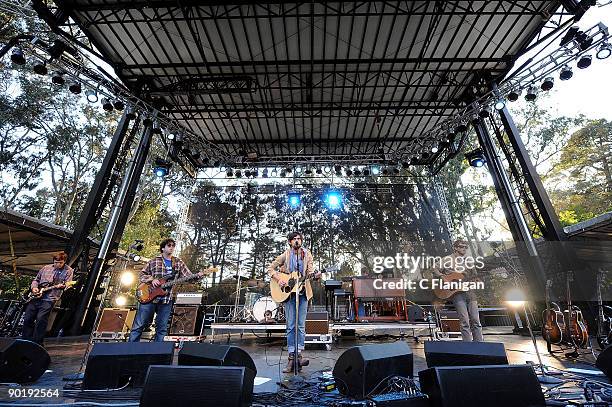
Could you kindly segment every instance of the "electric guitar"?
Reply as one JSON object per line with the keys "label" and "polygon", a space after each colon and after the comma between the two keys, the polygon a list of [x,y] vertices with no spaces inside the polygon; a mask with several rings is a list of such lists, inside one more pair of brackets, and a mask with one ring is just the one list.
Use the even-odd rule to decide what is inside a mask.
{"label": "electric guitar", "polygon": [[559,344],[566,340],[564,335],[565,325],[564,317],[558,304],[550,301],[549,291],[552,284],[552,280],[547,280],[545,294],[546,304],[546,308],[543,312],[543,326],[542,335],[548,344]]}
{"label": "electric guitar", "polygon": [[585,348],[589,342],[588,329],[581,311],[578,306],[572,305],[571,301],[570,282],[573,281],[573,272],[568,272],[566,280],[567,298],[567,309],[564,313],[566,324],[566,334],[570,343],[578,347]]}
{"label": "electric guitar", "polygon": [[[276,279],[272,278],[270,282],[271,296],[274,301],[278,303],[285,302],[293,292],[300,292],[306,281],[314,279],[314,274],[303,276],[297,272],[293,272],[290,274],[279,272],[276,277],[285,283],[285,284],[282,288]],[[307,299],[310,300],[310,299],[307,292]]]}
{"label": "electric guitar", "polygon": [[36,294],[31,291],[29,292],[28,296],[24,299],[24,303],[27,303],[34,299],[40,298],[48,291],[50,291],[54,289],[64,288],[65,289],[69,289],[76,284],[76,281],[67,281],[69,282],[57,284],[52,286],[48,286],[39,290]]}
{"label": "electric guitar", "polygon": [[603,283],[603,270],[599,270],[597,276],[598,311],[598,319],[597,342],[601,350],[603,350],[607,347],[612,344],[612,318],[608,316],[604,313],[604,309],[608,310],[608,312],[612,311],[611,307],[603,305],[601,290],[601,287]]}
{"label": "electric guitar", "polygon": [[218,267],[211,267],[201,272],[174,280],[168,281],[165,279],[158,279],[162,285],[155,287],[153,286],[152,282],[142,283],[136,288],[136,299],[142,304],[147,304],[159,297],[166,296],[174,285],[193,280],[200,279],[206,275],[214,273],[218,271]]}

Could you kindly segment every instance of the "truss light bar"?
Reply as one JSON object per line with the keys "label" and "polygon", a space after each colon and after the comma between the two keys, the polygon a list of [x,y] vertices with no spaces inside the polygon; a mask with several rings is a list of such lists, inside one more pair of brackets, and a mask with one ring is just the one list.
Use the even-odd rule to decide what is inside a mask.
{"label": "truss light bar", "polygon": [[537,91],[535,87],[533,86],[529,86],[526,92],[525,96],[525,100],[529,102],[534,102],[537,97]]}
{"label": "truss light bar", "polygon": [[577,67],[580,69],[585,69],[589,67],[591,65],[592,61],[592,56],[589,54],[585,54],[579,59],[577,63]]}
{"label": "truss light bar", "polygon": [[37,74],[43,76],[44,76],[48,74],[48,70],[46,66],[46,63],[41,61],[37,61],[33,66],[33,71]]}
{"label": "truss light bar", "polygon": [[21,48],[17,47],[14,47],[11,52],[11,60],[14,64],[19,65],[25,65],[26,61],[24,54]]}
{"label": "truss light bar", "polygon": [[541,89],[544,91],[549,91],[553,88],[554,84],[554,78],[551,76],[545,78],[541,85]]}
{"label": "truss light bar", "polygon": [[608,43],[601,43],[599,47],[596,54],[596,58],[601,60],[606,59],[612,54],[612,46]]}

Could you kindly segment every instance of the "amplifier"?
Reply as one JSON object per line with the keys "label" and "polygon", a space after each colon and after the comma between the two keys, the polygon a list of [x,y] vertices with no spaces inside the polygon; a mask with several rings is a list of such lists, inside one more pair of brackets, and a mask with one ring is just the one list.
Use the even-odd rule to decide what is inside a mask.
{"label": "amplifier", "polygon": [[327,311],[322,312],[308,312],[306,316],[305,327],[306,333],[307,335],[318,334],[329,334],[329,320]]}
{"label": "amplifier", "polygon": [[456,311],[445,311],[447,310],[438,312],[439,316],[440,328],[443,332],[460,332],[460,324],[458,314]]}
{"label": "amplifier", "polygon": [[176,306],[173,307],[172,319],[169,331],[169,335],[193,335],[195,334],[198,317],[199,306],[189,305],[182,305]]}
{"label": "amplifier", "polygon": [[332,291],[336,289],[340,289],[342,286],[342,282],[337,280],[326,280],[324,283],[325,289],[328,290]]}
{"label": "amplifier", "polygon": [[[374,298],[405,297],[405,293],[404,289],[392,288],[375,288],[375,281],[378,281],[377,286],[382,283],[377,279],[353,279],[353,289],[355,298]],[[387,278],[381,280],[386,284],[391,283],[396,284],[402,282],[402,279],[398,278]]]}
{"label": "amplifier", "polygon": [[108,333],[125,333],[130,331],[136,312],[136,310],[125,308],[104,308],[99,322],[96,331],[97,334]]}
{"label": "amplifier", "polygon": [[204,297],[202,293],[180,293],[176,295],[175,304],[178,305],[198,305],[202,304],[203,297]]}

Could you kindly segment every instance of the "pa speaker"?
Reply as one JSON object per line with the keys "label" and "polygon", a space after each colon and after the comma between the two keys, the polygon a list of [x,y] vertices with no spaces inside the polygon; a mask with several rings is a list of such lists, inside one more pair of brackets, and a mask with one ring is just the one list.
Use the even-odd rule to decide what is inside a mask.
{"label": "pa speaker", "polygon": [[608,378],[612,380],[612,346],[609,346],[603,350],[598,356],[596,360],[596,365]]}
{"label": "pa speaker", "polygon": [[428,367],[448,366],[465,366],[488,365],[508,365],[508,361],[504,345],[503,343],[483,342],[443,341],[425,341],[424,345],[424,349],[426,361]]}
{"label": "pa speaker", "polygon": [[347,350],[338,358],[333,370],[333,374],[337,387],[342,394],[358,399],[364,399],[373,391],[381,387],[381,382],[392,376],[413,377],[413,355],[410,347],[406,342],[398,341],[393,343],[368,345],[354,347]]}
{"label": "pa speaker", "polygon": [[99,389],[120,388],[127,384],[133,387],[142,387],[148,366],[153,365],[171,365],[173,356],[174,342],[128,342],[126,343],[95,343],[89,355],[83,381],[83,389]]}
{"label": "pa speaker", "polygon": [[238,407],[248,404],[248,400],[244,400],[245,367],[193,366],[150,366],[146,378],[140,401],[140,407],[156,407],[160,406],[171,407],[181,407],[201,405],[206,406],[217,406]]}
{"label": "pa speaker", "polygon": [[232,366],[245,368],[244,377],[244,400],[251,401],[254,383],[255,377],[257,373],[257,369],[253,360],[249,354],[240,348],[235,346],[192,342],[185,342],[178,355],[178,364],[189,366]]}
{"label": "pa speaker", "polygon": [[9,383],[29,383],[37,381],[47,369],[50,363],[50,358],[46,350],[41,346],[36,343],[27,340],[6,338],[0,338],[0,382]]}
{"label": "pa speaker", "polygon": [[419,372],[421,391],[428,395],[430,399],[431,407],[463,407],[484,406],[507,407],[545,407],[545,399],[536,375],[532,367],[528,365],[497,365],[493,366],[477,366],[435,367]]}

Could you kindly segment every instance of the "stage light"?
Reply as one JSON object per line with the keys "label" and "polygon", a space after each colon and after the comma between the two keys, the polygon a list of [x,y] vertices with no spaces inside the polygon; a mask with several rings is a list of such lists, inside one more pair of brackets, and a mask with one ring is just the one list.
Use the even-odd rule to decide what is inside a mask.
{"label": "stage light", "polygon": [[396,166],[397,167],[393,167],[393,173],[396,175],[400,174],[400,168]]}
{"label": "stage light", "polygon": [[592,56],[588,54],[585,54],[579,59],[577,63],[577,67],[580,69],[584,69],[588,68],[591,64],[592,60]]}
{"label": "stage light", "polygon": [[226,171],[226,175],[227,177],[231,177],[235,174],[233,174],[233,170],[230,168],[229,167]]}
{"label": "stage light", "polygon": [[372,175],[379,175],[381,171],[379,166],[372,166],[371,169]]}
{"label": "stage light", "polygon": [[592,45],[593,41],[593,37],[589,36],[584,32],[579,30],[576,34],[576,41],[578,42],[580,50],[584,51],[586,50]]}
{"label": "stage light", "polygon": [[307,166],[304,172],[306,176],[307,174],[308,176],[312,175],[313,171],[311,167],[309,166]]}
{"label": "stage light", "polygon": [[317,167],[315,171],[317,175],[322,175],[323,171],[322,168],[318,167]]}
{"label": "stage light", "polygon": [[612,54],[612,46],[608,43],[602,43],[598,48],[596,55],[596,58],[601,60],[606,59]]}
{"label": "stage light", "polygon": [[252,169],[251,172],[251,177],[259,177],[259,170],[257,169]]}
{"label": "stage light", "polygon": [[361,170],[360,172],[359,168],[355,168],[354,171],[354,176],[360,176],[361,174]]}
{"label": "stage light", "polygon": [[264,179],[265,178],[268,178],[268,170],[269,169],[265,168],[264,167],[262,175]]}
{"label": "stage light", "polygon": [[404,169],[408,169],[410,166],[410,165],[409,161],[404,161],[401,163],[401,167]]}
{"label": "stage light", "polygon": [[138,254],[131,254],[130,256],[133,261],[135,262],[139,262],[141,260],[141,256]]}
{"label": "stage light", "polygon": [[351,168],[347,168],[346,170],[345,168],[345,174],[346,176],[350,176],[352,175],[352,171]]}
{"label": "stage light", "polygon": [[329,166],[324,166],[323,168],[323,172],[326,174],[330,174],[332,170],[333,169]]}
{"label": "stage light", "polygon": [[517,288],[512,288],[507,292],[505,297],[506,299],[506,303],[512,307],[517,308],[521,307],[525,304],[526,300],[525,293],[524,295],[523,291]]}
{"label": "stage light", "polygon": [[95,103],[99,100],[98,99],[97,91],[93,89],[87,89],[85,92],[86,99],[87,99],[89,103]]}
{"label": "stage light", "polygon": [[236,170],[235,172],[235,176],[236,178],[240,178],[242,177],[242,173],[241,170]]}
{"label": "stage light", "polygon": [[125,105],[123,101],[119,99],[114,99],[112,103],[113,103],[114,108],[119,111],[121,111],[124,109]]}
{"label": "stage light", "polygon": [[285,169],[282,169],[280,172],[280,177],[286,177],[287,173]]}
{"label": "stage light", "polygon": [[125,271],[127,272],[123,272],[120,276],[120,281],[122,285],[127,286],[131,286],[135,281],[135,275],[131,272]]}
{"label": "stage light", "polygon": [[278,172],[277,168],[273,168],[270,174],[272,178],[273,177],[277,177],[278,173]]}
{"label": "stage light", "polygon": [[364,168],[363,171],[363,176],[370,176],[370,169],[366,168]]}
{"label": "stage light", "polygon": [[334,210],[339,209],[342,205],[342,196],[340,192],[338,191],[330,191],[326,194],[325,198],[325,202],[328,208],[332,210]]}
{"label": "stage light", "polygon": [[465,121],[461,121],[458,125],[456,129],[456,133],[462,133],[466,131],[467,131],[468,127],[466,122]]}
{"label": "stage light", "polygon": [[167,135],[167,139],[171,141],[173,141],[175,138],[175,134],[173,133],[168,133]]}
{"label": "stage light", "polygon": [[334,167],[334,171],[336,174],[337,175],[341,175],[342,169],[340,165],[335,165]]}
{"label": "stage light", "polygon": [[46,63],[41,61],[37,61],[33,66],[33,71],[37,74],[43,76],[48,74],[48,70],[46,66]]}
{"label": "stage light", "polygon": [[537,92],[535,87],[533,86],[529,86],[527,89],[525,96],[525,100],[529,102],[533,102],[537,97]]}
{"label": "stage light", "polygon": [[65,80],[63,76],[65,74],[61,71],[54,71],[51,78],[53,84],[60,86],[65,84]]}
{"label": "stage light", "polygon": [[112,112],[114,108],[113,105],[110,100],[106,98],[102,98],[101,101],[102,109],[108,112]]}
{"label": "stage light", "polygon": [[573,72],[570,66],[566,65],[562,67],[560,71],[559,78],[563,81],[565,81],[571,79],[573,75]]}
{"label": "stage light", "polygon": [[144,240],[138,239],[136,239],[134,244],[131,245],[131,247],[137,251],[142,251],[144,248]]}
{"label": "stage light", "polygon": [[488,109],[486,108],[484,108],[479,111],[478,116],[483,119],[489,117],[490,113]]}
{"label": "stage light", "polygon": [[381,171],[382,175],[387,176],[389,173],[389,171],[387,167],[383,167]]}
{"label": "stage light", "polygon": [[495,109],[499,111],[504,109],[505,105],[505,101],[502,99],[498,99],[500,100],[497,100],[494,106]]}
{"label": "stage light", "polygon": [[78,82],[73,80],[68,83],[68,88],[71,93],[76,94],[80,94],[82,90],[81,84]]}
{"label": "stage light", "polygon": [[155,175],[161,178],[162,178],[168,175],[170,171],[171,165],[171,163],[159,157],[156,157],[155,160],[154,171]]}
{"label": "stage light", "polygon": [[12,48],[11,57],[11,61],[15,64],[20,65],[24,65],[26,62],[25,57],[21,48],[17,47]]}
{"label": "stage light", "polygon": [[508,100],[512,102],[513,102],[517,101],[520,96],[522,92],[522,90],[520,89],[516,89],[511,91],[508,93]]}
{"label": "stage light", "polygon": [[115,297],[114,301],[115,305],[121,307],[126,305],[127,303],[127,297],[124,295],[119,295]]}
{"label": "stage light", "polygon": [[541,89],[544,91],[548,91],[552,89],[554,85],[554,78],[551,76],[549,76],[544,79],[541,85]]}
{"label": "stage light", "polygon": [[437,153],[439,150],[439,148],[437,144],[434,144],[431,148],[431,152],[433,153]]}
{"label": "stage light", "polygon": [[287,197],[287,201],[289,205],[290,208],[294,209],[298,208],[301,204],[301,195],[299,192],[293,191],[292,192],[288,192]]}
{"label": "stage light", "polygon": [[486,162],[486,160],[483,151],[479,148],[467,153],[465,153],[465,157],[468,161],[470,165],[471,166],[476,167],[478,168],[483,166]]}

